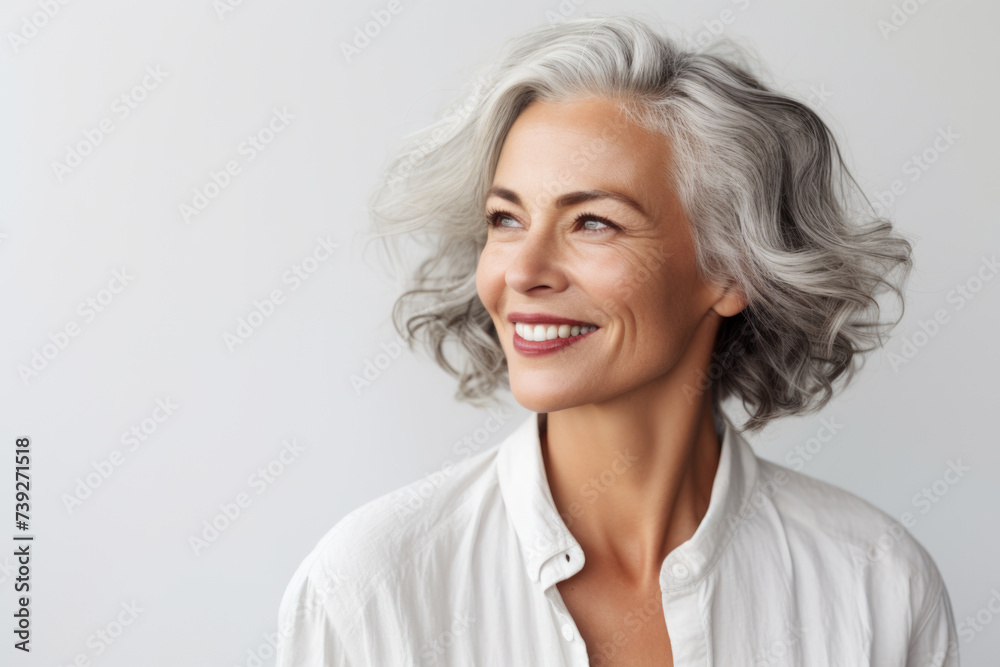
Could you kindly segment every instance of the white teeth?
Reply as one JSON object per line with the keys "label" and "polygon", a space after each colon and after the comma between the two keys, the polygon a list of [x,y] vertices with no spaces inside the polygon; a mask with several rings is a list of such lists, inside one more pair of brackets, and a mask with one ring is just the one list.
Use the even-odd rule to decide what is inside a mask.
{"label": "white teeth", "polygon": [[529,341],[542,341],[581,335],[597,329],[599,327],[593,326],[585,326],[562,324],[563,325],[549,324],[528,324],[520,322],[515,322],[515,329],[518,335]]}

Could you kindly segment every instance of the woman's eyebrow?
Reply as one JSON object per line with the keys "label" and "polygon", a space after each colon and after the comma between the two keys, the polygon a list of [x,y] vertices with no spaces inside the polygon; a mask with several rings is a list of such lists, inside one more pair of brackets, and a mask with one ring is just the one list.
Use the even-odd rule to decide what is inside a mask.
{"label": "woman's eyebrow", "polygon": [[[556,208],[563,208],[584,202],[599,199],[612,199],[624,203],[637,211],[646,218],[648,215],[640,204],[633,199],[623,194],[600,189],[592,189],[567,193],[558,197],[555,202]],[[487,197],[496,196],[511,202],[516,205],[523,207],[521,200],[517,194],[509,189],[498,186],[492,186],[487,193]]]}

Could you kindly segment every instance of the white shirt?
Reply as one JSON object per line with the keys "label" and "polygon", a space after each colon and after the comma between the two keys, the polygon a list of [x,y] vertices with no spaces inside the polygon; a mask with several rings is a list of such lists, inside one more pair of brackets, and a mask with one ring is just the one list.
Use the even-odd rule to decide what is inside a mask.
{"label": "white shirt", "polygon": [[[360,506],[334,526],[297,569],[284,595],[279,612],[278,667],[437,665],[557,666],[598,664],[651,617],[641,608],[626,616],[611,646],[586,646],[555,585],[581,570],[586,556],[554,505],[544,468],[539,435],[547,416],[533,413],[500,445]],[[758,457],[728,419],[716,417],[723,444],[706,514],[692,537],[669,553],[660,570],[662,605],[676,667],[785,665],[799,667],[958,667],[958,642],[950,599],[938,569],[928,552],[897,522],[876,507],[847,491]],[[609,471],[623,470],[624,461],[609,464]]]}

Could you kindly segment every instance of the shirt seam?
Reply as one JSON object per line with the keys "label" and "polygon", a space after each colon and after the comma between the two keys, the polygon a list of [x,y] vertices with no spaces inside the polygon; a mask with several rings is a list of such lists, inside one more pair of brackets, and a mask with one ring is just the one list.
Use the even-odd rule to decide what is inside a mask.
{"label": "shirt seam", "polygon": [[929,622],[933,610],[942,600],[945,590],[944,584],[940,577],[934,577],[934,592],[926,596],[927,602],[918,617],[919,622],[916,626],[916,629],[911,632],[908,644],[908,652],[911,650],[914,642],[921,634]]}

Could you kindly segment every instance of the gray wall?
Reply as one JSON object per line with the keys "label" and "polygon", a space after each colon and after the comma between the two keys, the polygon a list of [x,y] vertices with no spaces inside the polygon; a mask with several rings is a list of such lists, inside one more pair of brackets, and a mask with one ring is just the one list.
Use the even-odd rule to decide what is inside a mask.
{"label": "gray wall", "polygon": [[[151,4],[109,0],[66,3],[48,18],[37,0],[11,0],[0,13],[1,100],[0,301],[0,424],[5,470],[12,471],[14,437],[32,437],[33,652],[17,664],[70,664],[80,653],[103,665],[249,665],[275,627],[278,601],[295,567],[327,529],[352,508],[462,457],[452,444],[484,424],[488,415],[453,400],[454,383],[424,356],[396,355],[371,384],[357,391],[350,381],[396,340],[388,316],[395,289],[355,237],[366,228],[365,202],[391,147],[448,102],[484,47],[560,12],[557,2],[484,3],[473,12],[458,0],[399,0],[400,12],[350,63],[340,49],[386,2],[177,1]],[[897,518],[910,511],[917,519],[911,531],[931,551],[949,586],[957,619],[991,620],[990,597],[1000,598],[999,452],[996,435],[1000,278],[977,283],[983,260],[1000,251],[995,192],[998,138],[995,35],[1000,9],[988,2],[728,2],[564,1],[564,13],[640,10],[672,20],[689,32],[720,30],[750,39],[782,85],[822,106],[866,192],[884,197],[901,229],[919,238],[905,318],[884,352],[870,359],[855,383],[819,415],[777,423],[752,441],[762,456],[779,462],[818,433],[823,418],[843,426],[796,467],[865,497]],[[1000,619],[962,637],[963,664],[982,665],[1000,652]],[[276,289],[283,299],[245,341],[229,346],[224,336]],[[226,504],[244,504],[228,528],[198,549],[190,543]],[[142,611],[109,646],[96,637],[133,601]],[[13,614],[12,556],[0,556],[0,611]],[[527,413],[510,398],[510,420],[484,446],[494,446]],[[972,468],[953,485],[940,481],[952,461]],[[90,141],[93,149],[63,168],[69,146]],[[13,505],[13,474],[0,475],[0,496]],[[317,252],[306,281],[287,273]],[[945,322],[927,336],[923,326],[940,311]],[[256,149],[242,142],[258,133],[271,142]],[[957,285],[979,290],[959,299]],[[185,217],[181,204],[205,208]],[[926,486],[936,500],[918,498]]]}

